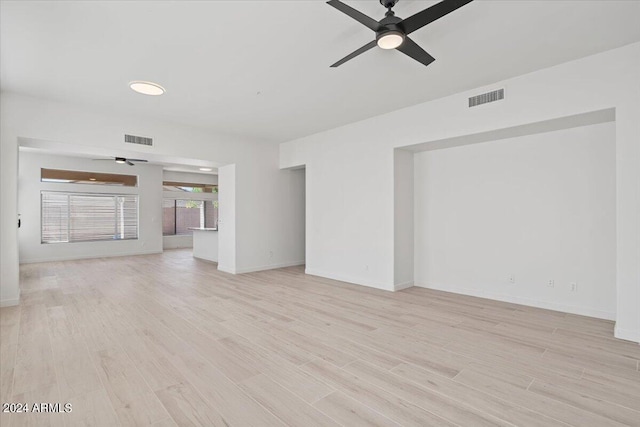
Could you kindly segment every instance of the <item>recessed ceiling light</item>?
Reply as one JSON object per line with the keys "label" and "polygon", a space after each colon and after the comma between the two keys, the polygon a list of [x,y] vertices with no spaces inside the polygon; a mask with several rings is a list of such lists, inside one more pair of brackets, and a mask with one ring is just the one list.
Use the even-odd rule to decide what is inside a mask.
{"label": "recessed ceiling light", "polygon": [[156,83],[145,81],[131,81],[129,84],[130,88],[136,92],[147,95],[157,96],[165,93],[165,89],[160,85]]}
{"label": "recessed ceiling light", "polygon": [[212,171],[212,168],[201,167],[201,168],[198,169],[202,171],[208,172]]}
{"label": "recessed ceiling light", "polygon": [[89,178],[90,181],[96,181],[96,178]]}

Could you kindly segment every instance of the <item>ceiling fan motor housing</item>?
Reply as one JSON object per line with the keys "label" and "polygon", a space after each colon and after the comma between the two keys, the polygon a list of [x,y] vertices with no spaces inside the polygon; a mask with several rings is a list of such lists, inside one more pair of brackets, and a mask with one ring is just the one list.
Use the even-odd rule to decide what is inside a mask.
{"label": "ceiling fan motor housing", "polygon": [[376,33],[376,39],[378,39],[386,34],[390,32],[402,34],[403,38],[406,33],[404,28],[401,23],[402,19],[392,15],[389,15],[380,21],[380,25],[383,27],[378,31]]}

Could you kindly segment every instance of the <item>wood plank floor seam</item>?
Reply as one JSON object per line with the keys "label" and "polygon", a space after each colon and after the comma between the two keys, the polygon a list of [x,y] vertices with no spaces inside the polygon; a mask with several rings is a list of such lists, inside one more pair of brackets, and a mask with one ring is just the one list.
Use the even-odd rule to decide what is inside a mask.
{"label": "wood plank floor seam", "polygon": [[[467,407],[467,406],[463,399],[452,399],[447,395],[435,389],[430,391],[444,398],[451,400],[458,403],[462,407]],[[482,410],[482,408],[474,408],[488,417],[505,422],[512,426],[516,426],[514,424],[505,420],[502,420],[489,413]],[[387,392],[397,396],[399,395],[392,390],[383,386],[379,386],[375,384],[371,383],[373,387],[378,387]],[[368,362],[360,360],[358,360],[349,364],[344,367],[345,369],[357,362],[362,362],[366,364]],[[422,407],[424,410],[432,413],[428,408]],[[421,407],[419,403],[413,403],[417,406]],[[394,375],[393,372],[390,372],[391,375]],[[433,414],[438,416],[440,415],[433,413]],[[399,379],[402,377],[398,377]]]}
{"label": "wood plank floor seam", "polygon": [[[226,377],[229,381],[234,383],[237,387],[239,392],[244,394],[262,408],[266,411],[271,414],[277,419],[280,419],[277,415],[272,413],[268,408],[266,408],[252,396],[240,387],[236,385],[238,384],[224,372],[217,367],[211,363],[209,363],[211,367],[217,371],[221,375]],[[180,337],[172,331],[168,332],[174,334],[176,338],[180,339]],[[198,353],[197,349],[192,348],[192,350]],[[197,386],[196,389],[197,391]]]}

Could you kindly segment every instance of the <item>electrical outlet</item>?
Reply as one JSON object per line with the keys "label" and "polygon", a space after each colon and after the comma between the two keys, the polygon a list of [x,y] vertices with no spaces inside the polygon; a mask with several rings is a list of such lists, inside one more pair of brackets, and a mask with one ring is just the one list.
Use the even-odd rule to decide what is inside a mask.
{"label": "electrical outlet", "polygon": [[547,286],[553,288],[555,285],[555,281],[552,279],[550,279],[547,284]]}
{"label": "electrical outlet", "polygon": [[571,282],[569,286],[570,290],[570,291],[575,292],[577,292],[577,283],[575,282]]}
{"label": "electrical outlet", "polygon": [[508,277],[508,282],[512,284],[515,284],[515,276],[514,274],[510,274]]}

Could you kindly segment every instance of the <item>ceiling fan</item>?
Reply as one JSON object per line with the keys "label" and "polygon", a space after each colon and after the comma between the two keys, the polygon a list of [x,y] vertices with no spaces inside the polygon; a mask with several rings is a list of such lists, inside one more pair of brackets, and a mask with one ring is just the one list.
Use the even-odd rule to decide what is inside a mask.
{"label": "ceiling fan", "polygon": [[381,4],[388,9],[383,20],[377,21],[338,0],[331,0],[326,3],[339,10],[372,30],[376,33],[376,39],[367,44],[330,66],[337,67],[378,45],[381,49],[396,49],[426,66],[435,60],[434,58],[408,37],[408,35],[434,21],[469,3],[474,0],[444,0],[405,19],[396,17],[392,9],[399,0],[380,0]]}
{"label": "ceiling fan", "polygon": [[121,157],[114,157],[111,159],[92,159],[95,161],[114,161],[119,164],[125,164],[125,163],[131,166],[134,166],[134,162],[147,162],[147,160],[141,159],[136,159]]}

